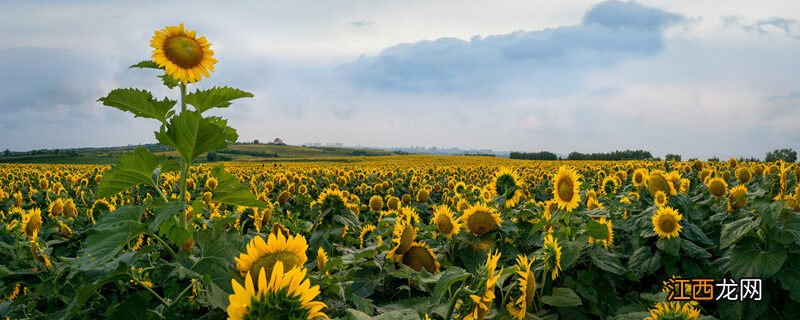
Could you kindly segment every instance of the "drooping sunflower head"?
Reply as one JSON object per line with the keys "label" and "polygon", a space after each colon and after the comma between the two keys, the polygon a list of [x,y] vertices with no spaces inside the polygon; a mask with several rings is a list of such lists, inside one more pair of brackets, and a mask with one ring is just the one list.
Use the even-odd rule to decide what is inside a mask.
{"label": "drooping sunflower head", "polygon": [[401,263],[416,271],[420,271],[424,269],[429,273],[434,274],[439,272],[440,265],[434,253],[427,244],[420,242],[413,242],[409,249],[399,256],[398,259]]}
{"label": "drooping sunflower head", "polygon": [[152,59],[159,67],[164,68],[168,75],[184,84],[200,81],[204,77],[210,77],[209,72],[214,72],[214,64],[218,61],[213,57],[214,53],[210,48],[210,44],[205,37],[196,37],[196,32],[187,30],[182,24],[175,26],[168,26],[163,29],[156,31],[150,42],[150,46],[153,48]]}
{"label": "drooping sunflower head", "polygon": [[544,258],[545,268],[551,271],[552,280],[558,279],[557,278],[561,269],[561,248],[558,243],[557,239],[553,237],[552,233],[548,233],[544,238],[543,250],[543,254]]}
{"label": "drooping sunflower head", "polygon": [[524,320],[527,314],[527,308],[532,305],[533,300],[537,286],[533,272],[532,265],[535,259],[528,259],[528,257],[523,255],[518,255],[516,262],[517,272],[516,272],[519,295],[516,299],[513,298],[506,306],[507,309],[512,316],[513,317],[518,320]]}
{"label": "drooping sunflower head", "polygon": [[674,301],[675,302],[660,302],[656,304],[655,308],[649,309],[650,315],[644,319],[647,320],[673,320],[671,319],[682,320],[696,319],[699,317],[700,311],[689,303],[686,303]]}
{"label": "drooping sunflower head", "polygon": [[414,242],[416,237],[417,231],[411,221],[410,217],[404,217],[398,216],[396,219],[393,231],[393,237],[392,241],[396,246],[387,253],[387,259],[392,259],[400,256],[410,249]]}
{"label": "drooping sunflower head", "polygon": [[324,249],[325,248],[319,247],[317,253],[316,262],[317,260],[317,266],[320,271],[326,265],[328,260],[328,256]]}
{"label": "drooping sunflower head", "polygon": [[268,279],[265,270],[260,270],[257,282],[258,288],[255,287],[251,273],[247,273],[244,279],[244,286],[232,279],[232,285],[234,293],[229,296],[230,303],[227,309],[228,319],[234,320],[255,319],[304,319],[309,320],[317,318],[329,318],[322,310],[326,305],[322,302],[313,300],[321,293],[319,286],[311,286],[310,280],[306,277],[307,271],[303,268],[291,268],[286,272],[282,262],[277,262]]}
{"label": "drooping sunflower head", "polygon": [[741,167],[736,170],[736,177],[739,182],[743,184],[747,184],[751,179],[752,178],[752,174],[750,170],[746,167]]}
{"label": "drooping sunflower head", "polygon": [[478,271],[477,271],[481,279],[485,279],[485,282],[481,283],[479,287],[475,288],[478,294],[474,294],[470,295],[470,299],[473,304],[470,311],[462,318],[465,320],[480,320],[484,318],[491,308],[492,304],[495,299],[495,286],[502,273],[502,269],[498,272],[496,272],[498,262],[501,256],[499,252],[489,252],[487,258],[485,265]]}
{"label": "drooping sunflower head", "polygon": [[668,206],[665,206],[658,209],[651,219],[655,233],[660,237],[669,239],[673,237],[678,237],[682,227],[679,222],[682,218],[682,215],[678,213],[678,211]]}
{"label": "drooping sunflower head", "polygon": [[598,198],[593,197],[589,197],[586,204],[588,210],[601,209],[605,208],[603,207],[605,206],[596,199]]}
{"label": "drooping sunflower head", "polygon": [[490,186],[495,195],[503,197],[504,202],[506,207],[512,207],[521,201],[524,195],[522,188],[522,181],[518,174],[512,169],[505,167],[501,167],[499,171],[496,172]]}
{"label": "drooping sunflower head", "polygon": [[49,207],[49,214],[52,216],[58,216],[62,214],[64,210],[64,201],[60,198],[58,198],[52,202],[51,203]]}
{"label": "drooping sunflower head", "polygon": [[658,207],[662,207],[666,205],[668,201],[668,199],[667,194],[660,190],[658,191],[657,191],[654,197],[654,201],[655,203]]}
{"label": "drooping sunflower head", "polygon": [[269,234],[266,243],[262,237],[257,235],[250,241],[246,247],[246,253],[242,253],[236,259],[237,267],[242,275],[246,274],[251,271],[257,272],[261,269],[265,269],[267,273],[271,274],[276,262],[280,261],[287,268],[301,267],[306,263],[308,246],[306,239],[302,235],[290,236],[285,236],[283,232],[275,232]]}
{"label": "drooping sunflower head", "polygon": [[338,189],[327,188],[320,194],[317,201],[320,205],[321,211],[342,209],[346,208],[348,203],[347,198],[342,191]]}
{"label": "drooping sunflower head", "polygon": [[728,191],[728,184],[721,178],[712,178],[707,182],[707,186],[709,191],[713,196],[718,198],[724,196]]}
{"label": "drooping sunflower head", "polygon": [[460,220],[453,218],[453,213],[448,206],[442,205],[435,207],[434,212],[434,222],[437,227],[442,234],[448,237],[450,237],[456,234],[460,231],[461,225]]}
{"label": "drooping sunflower head", "polygon": [[42,222],[41,211],[39,208],[33,208],[28,210],[23,214],[22,219],[22,230],[28,238],[32,240],[36,238],[42,226]]}
{"label": "drooping sunflower head", "polygon": [[371,210],[376,212],[380,211],[383,207],[383,200],[381,196],[379,195],[373,195],[369,200],[369,206]]}
{"label": "drooping sunflower head", "polygon": [[462,222],[466,223],[467,228],[474,234],[478,236],[481,236],[499,227],[502,221],[499,212],[494,208],[481,203],[469,207],[461,218]]}
{"label": "drooping sunflower head", "polygon": [[740,185],[735,187],[730,190],[730,198],[728,204],[729,212],[734,210],[743,208],[746,204],[748,199],[747,198],[748,189],[744,185]]}

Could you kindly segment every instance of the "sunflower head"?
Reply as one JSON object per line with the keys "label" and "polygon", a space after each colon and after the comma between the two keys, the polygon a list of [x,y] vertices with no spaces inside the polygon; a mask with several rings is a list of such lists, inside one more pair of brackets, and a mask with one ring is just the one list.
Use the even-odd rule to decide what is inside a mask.
{"label": "sunflower head", "polygon": [[292,236],[285,236],[283,232],[269,233],[266,243],[261,236],[257,235],[249,242],[246,248],[247,252],[240,254],[236,261],[238,270],[243,275],[253,270],[258,273],[261,268],[271,274],[274,267],[277,262],[281,262],[286,268],[302,267],[307,261],[307,257],[306,253],[308,246],[306,239],[302,235]]}
{"label": "sunflower head", "polygon": [[483,204],[477,204],[467,209],[461,219],[472,233],[478,236],[481,236],[499,227],[502,221],[500,217],[500,213],[494,208]]}
{"label": "sunflower head", "polygon": [[728,205],[729,211],[731,211],[743,208],[746,204],[748,199],[747,198],[748,189],[744,185],[740,185],[735,187],[730,190],[730,199]]}
{"label": "sunflower head", "polygon": [[658,191],[657,191],[654,197],[654,201],[655,203],[658,207],[662,207],[666,205],[668,201],[668,199],[667,194],[660,190]]}
{"label": "sunflower head", "polygon": [[573,169],[561,166],[558,172],[554,178],[553,193],[560,209],[564,209],[570,212],[578,206],[580,199],[579,193],[580,189],[577,172]]}
{"label": "sunflower head", "polygon": [[35,239],[40,231],[42,226],[42,222],[41,211],[39,208],[33,208],[24,213],[22,219],[22,229],[26,236],[31,239]]}
{"label": "sunflower head", "polygon": [[393,237],[392,241],[395,245],[395,247],[387,253],[387,258],[391,259],[399,257],[411,248],[416,237],[417,231],[413,224],[412,225],[410,216],[403,217],[399,216],[396,219],[393,231]]}
{"label": "sunflower head", "polygon": [[651,219],[653,225],[653,229],[659,237],[668,239],[679,236],[680,231],[682,227],[679,222],[682,218],[682,215],[678,213],[678,211],[668,206],[665,206],[658,209]]}
{"label": "sunflower head", "polygon": [[490,185],[494,194],[503,198],[504,204],[507,208],[515,206],[516,204],[520,202],[524,195],[522,189],[522,184],[521,179],[516,172],[511,169],[503,166],[499,171],[497,171]]}
{"label": "sunflower head", "polygon": [[525,319],[527,312],[527,308],[532,305],[533,300],[537,286],[535,278],[533,273],[532,266],[534,259],[528,259],[528,257],[523,255],[519,255],[516,261],[517,273],[516,271],[518,290],[519,288],[519,297],[513,299],[505,306],[514,319],[521,320]]}
{"label": "sunflower head", "polygon": [[369,200],[369,206],[372,211],[380,211],[383,207],[383,200],[381,196],[379,195],[373,195]]}
{"label": "sunflower head", "polygon": [[592,244],[596,243],[601,244],[607,249],[613,245],[614,236],[613,229],[612,221],[605,217],[600,217],[597,222],[605,226],[607,231],[605,239],[596,239],[589,236],[588,243]]}
{"label": "sunflower head", "polygon": [[317,266],[319,270],[323,269],[325,265],[326,265],[328,260],[328,256],[324,249],[321,247],[319,247],[317,253],[316,262],[317,260]]}
{"label": "sunflower head", "polygon": [[427,244],[420,242],[415,242],[396,260],[416,271],[420,271],[423,269],[432,274],[439,273],[440,265],[434,253]]}
{"label": "sunflower head", "polygon": [[214,53],[210,48],[210,45],[204,37],[196,37],[196,32],[187,30],[182,24],[175,26],[168,26],[163,29],[156,31],[151,40],[150,45],[153,49],[152,56],[153,61],[160,67],[165,69],[166,73],[173,78],[185,84],[191,83],[199,81],[204,77],[210,77],[209,72],[214,72],[214,64],[218,61],[213,57]]}
{"label": "sunflower head", "polygon": [[712,178],[707,182],[707,186],[709,191],[713,196],[718,198],[724,196],[728,191],[728,184],[721,178]]}
{"label": "sunflower head", "polygon": [[750,170],[745,167],[741,167],[736,170],[736,177],[739,182],[743,184],[747,184],[751,179],[752,178],[752,174]]}
{"label": "sunflower head", "polygon": [[256,289],[249,271],[244,278],[244,287],[235,280],[232,280],[233,294],[229,296],[229,306],[227,307],[228,319],[236,320],[245,319],[302,319],[329,318],[322,310],[326,306],[323,302],[313,301],[320,293],[319,286],[311,286],[310,280],[306,277],[307,271],[302,268],[291,268],[286,272],[281,262],[277,262],[271,273],[271,277],[267,278],[265,269],[260,270]]}
{"label": "sunflower head", "polygon": [[461,224],[458,219],[454,219],[453,214],[449,207],[444,205],[441,205],[434,208],[434,222],[441,233],[448,237],[452,236],[456,234],[460,231]]}
{"label": "sunflower head", "polygon": [[558,243],[557,239],[553,237],[552,233],[548,233],[544,238],[543,250],[543,254],[544,258],[545,268],[551,271],[551,276],[553,280],[557,279],[557,278],[561,269],[561,248]]}
{"label": "sunflower head", "polygon": [[651,196],[655,196],[658,191],[662,191],[667,195],[673,195],[677,194],[674,186],[667,178],[667,176],[660,171],[656,170],[656,171],[651,172],[647,180],[647,186]]}
{"label": "sunflower head", "polygon": [[658,302],[655,307],[649,310],[650,315],[644,319],[647,320],[656,320],[679,319],[683,320],[696,319],[699,317],[700,311],[689,303],[675,302]]}
{"label": "sunflower head", "polygon": [[321,211],[329,210],[333,210],[342,209],[346,208],[348,203],[347,198],[342,191],[337,188],[335,189],[331,188],[327,188],[320,194],[317,201],[320,205]]}
{"label": "sunflower head", "polygon": [[603,207],[605,206],[596,199],[598,198],[593,197],[589,197],[586,204],[588,210],[601,209],[605,208]]}

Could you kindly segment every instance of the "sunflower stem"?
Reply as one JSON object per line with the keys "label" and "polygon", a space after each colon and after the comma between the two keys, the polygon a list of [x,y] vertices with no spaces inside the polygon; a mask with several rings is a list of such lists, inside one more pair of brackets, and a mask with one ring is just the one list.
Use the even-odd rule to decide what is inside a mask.
{"label": "sunflower stem", "polygon": [[455,306],[455,305],[464,288],[463,284],[454,294],[449,304],[447,316],[444,318],[448,319],[452,319],[452,314],[454,310]]}
{"label": "sunflower stem", "polygon": [[181,97],[181,110],[183,113],[187,109],[185,100],[186,92],[186,86],[185,84],[181,82],[179,86],[180,87]]}
{"label": "sunflower stem", "polygon": [[158,242],[168,250],[173,257],[177,256],[176,255],[175,251],[162,239],[156,235],[154,234],[149,234],[149,236],[157,240],[157,242]]}
{"label": "sunflower stem", "polygon": [[141,287],[142,287],[161,302],[165,307],[170,307],[171,303],[162,297],[151,288],[147,286],[132,274],[128,273],[132,280],[136,283]]}
{"label": "sunflower stem", "polygon": [[179,294],[172,302],[173,304],[176,303],[193,287],[193,283],[189,282],[191,283],[181,292]]}

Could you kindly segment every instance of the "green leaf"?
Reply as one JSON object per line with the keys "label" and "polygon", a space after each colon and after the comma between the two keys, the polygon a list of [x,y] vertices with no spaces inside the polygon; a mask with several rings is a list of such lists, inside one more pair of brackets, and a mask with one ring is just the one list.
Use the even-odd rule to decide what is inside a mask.
{"label": "green leaf", "polygon": [[130,68],[144,68],[159,69],[163,69],[157,65],[154,61],[150,60],[145,60],[140,62],[129,67]]}
{"label": "green leaf", "polygon": [[144,147],[140,147],[133,151],[125,153],[121,155],[116,164],[108,173],[104,174],[103,179],[98,187],[95,197],[102,198],[114,195],[131,188],[144,184],[148,184],[156,188],[158,187],[152,178],[153,173],[158,167],[160,163],[160,159],[151,153]]}
{"label": "green leaf", "polygon": [[182,219],[181,215],[173,215],[168,217],[168,219],[160,223],[159,228],[159,233],[164,236],[165,236],[172,242],[177,245],[183,244],[192,236],[194,229],[191,225],[184,224],[181,220]]}
{"label": "green leaf", "polygon": [[212,169],[212,174],[218,181],[218,186],[213,191],[212,201],[223,203],[242,206],[247,206],[265,208],[266,204],[259,200],[252,193],[246,185],[240,183],[238,177],[226,172],[223,166],[218,166]]}
{"label": "green leaf", "polygon": [[628,266],[629,270],[640,276],[652,274],[661,267],[661,258],[659,253],[657,251],[655,254],[651,253],[649,247],[641,247],[635,251],[628,261]]}
{"label": "green leaf", "polygon": [[756,225],[749,216],[745,218],[723,225],[721,230],[720,241],[720,249],[726,248],[734,244],[746,235],[757,226]]}
{"label": "green leaf", "polygon": [[698,258],[710,258],[711,254],[706,250],[700,247],[694,243],[688,240],[683,240],[681,248],[690,256]]}
{"label": "green leaf", "polygon": [[129,275],[127,273],[128,267],[124,265],[121,265],[116,268],[114,272],[109,274],[106,276],[91,283],[83,285],[74,292],[74,298],[64,311],[64,315],[60,319],[64,320],[69,319],[76,315],[80,310],[94,294],[99,292],[99,289],[104,285],[108,283],[129,279]]}
{"label": "green leaf", "polygon": [[205,118],[212,123],[218,126],[223,129],[225,139],[229,144],[235,143],[238,139],[238,134],[235,129],[227,125],[227,120],[217,116],[212,116],[212,117]]}
{"label": "green leaf", "polygon": [[87,239],[83,242],[85,245],[78,253],[78,258],[73,261],[76,268],[83,271],[87,271],[101,266],[113,260],[123,249],[126,245],[137,237],[146,230],[146,225],[138,221],[144,211],[144,207],[136,207],[124,206],[113,212],[104,215],[98,221],[90,230]]}
{"label": "green leaf", "polygon": [[172,219],[173,216],[177,216],[182,211],[182,207],[181,203],[177,201],[173,201],[165,204],[155,209],[153,214],[154,218],[149,227],[150,232],[154,232],[161,229],[161,226],[166,222]]}
{"label": "green leaf", "polygon": [[232,293],[231,284],[231,280],[234,275],[233,270],[237,270],[234,263],[234,257],[238,256],[240,247],[245,245],[235,233],[227,233],[223,231],[214,229],[206,229],[196,233],[195,238],[196,244],[199,249],[199,259],[191,265],[190,270],[206,276],[210,278],[211,282],[218,286],[225,291]]}
{"label": "green leaf", "polygon": [[794,267],[790,268],[784,268],[778,273],[776,277],[781,282],[781,287],[789,292],[790,298],[796,301],[800,302],[800,268]]}
{"label": "green leaf", "polygon": [[155,119],[165,123],[169,112],[177,102],[166,98],[160,101],[154,98],[150,92],[142,90],[130,88],[128,89],[117,89],[113,90],[105,97],[98,99],[102,103],[107,106],[116,108],[120,110],[133,113],[137,117]]}
{"label": "green leaf", "polygon": [[205,90],[200,90],[187,94],[185,98],[185,102],[195,107],[196,111],[201,113],[213,108],[225,108],[231,105],[230,101],[241,98],[251,98],[255,96],[253,94],[242,90],[225,86],[226,87],[215,87]]}
{"label": "green leaf", "polygon": [[665,252],[673,256],[677,256],[681,247],[681,239],[677,237],[667,239],[665,238],[659,238],[656,243],[656,247]]}
{"label": "green leaf", "polygon": [[582,304],[580,297],[571,289],[563,287],[558,287],[553,289],[551,295],[543,296],[542,298],[542,302],[548,305],[559,307],[570,307],[583,305]]}
{"label": "green leaf", "polygon": [[742,278],[762,277],[765,278],[773,276],[778,272],[785,261],[787,256],[786,250],[783,246],[776,243],[771,243],[769,250],[764,251],[757,247],[755,242],[737,244],[732,251],[730,261],[729,270],[735,277]]}
{"label": "green leaf", "polygon": [[227,130],[217,125],[214,121],[203,118],[198,112],[184,111],[179,115],[170,119],[169,124],[162,126],[159,132],[155,133],[157,140],[164,145],[171,146],[179,152],[184,160],[188,163],[192,162],[203,153],[226,148],[229,142],[226,140]]}
{"label": "green leaf", "polygon": [[170,89],[174,89],[176,87],[180,85],[179,81],[175,79],[171,76],[168,74],[163,74],[165,75],[157,76],[162,79],[162,83]]}
{"label": "green leaf", "polygon": [[622,267],[619,258],[613,255],[606,250],[599,247],[595,247],[587,251],[595,265],[601,269],[615,274],[620,275],[624,274],[626,270]]}
{"label": "green leaf", "polygon": [[608,231],[607,226],[598,222],[594,220],[589,220],[586,225],[586,230],[588,235],[596,239],[605,239],[607,235]]}

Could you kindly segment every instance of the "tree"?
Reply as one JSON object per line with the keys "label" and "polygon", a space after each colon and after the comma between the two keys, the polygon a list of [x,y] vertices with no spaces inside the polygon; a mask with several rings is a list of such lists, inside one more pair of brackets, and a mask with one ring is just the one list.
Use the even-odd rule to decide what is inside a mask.
{"label": "tree", "polygon": [[667,154],[665,157],[666,160],[669,161],[675,161],[680,162],[681,160],[681,156],[676,154]]}
{"label": "tree", "polygon": [[214,162],[219,161],[219,157],[217,153],[212,151],[207,153],[207,157],[206,157],[208,162]]}
{"label": "tree", "polygon": [[257,139],[256,138],[253,142],[253,144],[259,144],[259,140]]}
{"label": "tree", "polygon": [[797,159],[797,152],[792,149],[777,149],[767,153],[765,160],[767,162],[772,162],[780,160],[787,162],[795,162]]}
{"label": "tree", "polygon": [[9,149],[5,149],[3,152],[3,156],[7,157],[11,156],[11,151]]}

